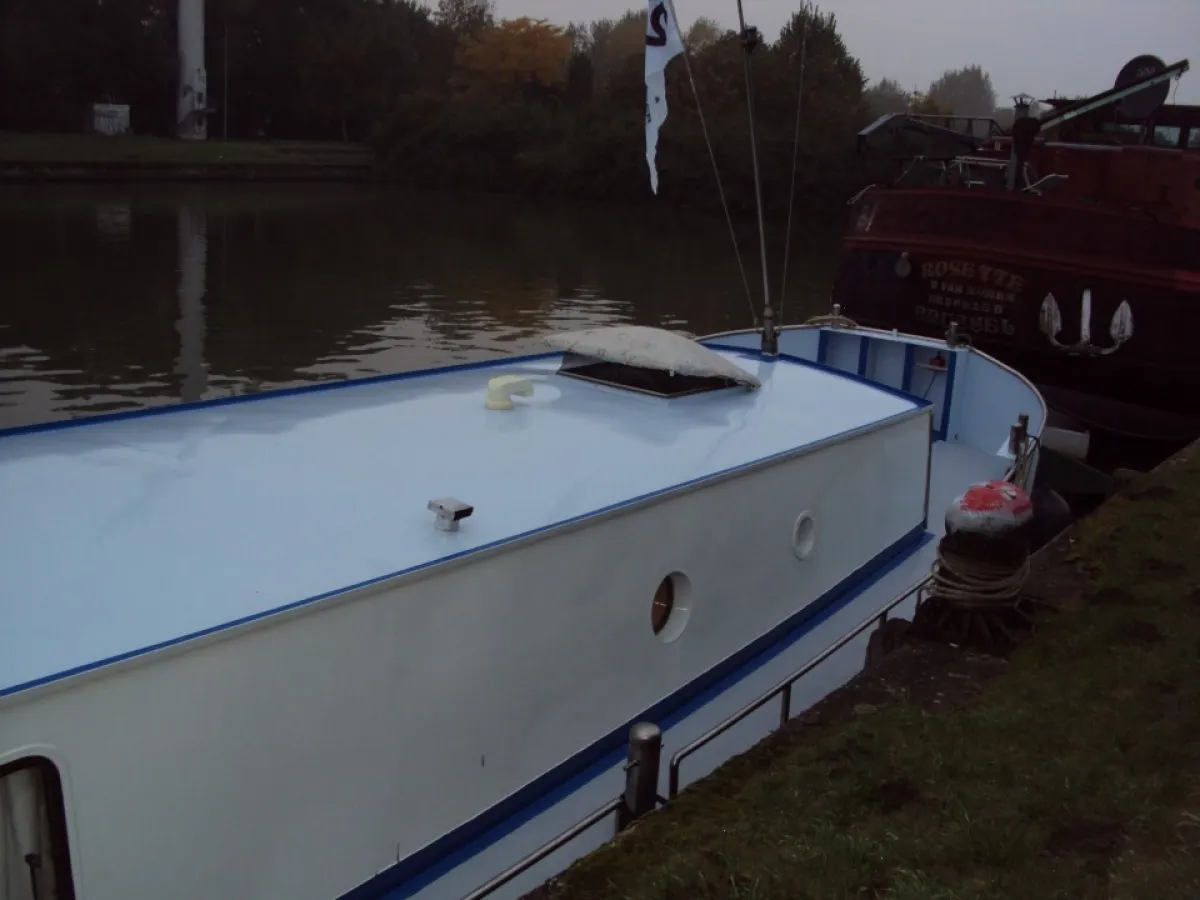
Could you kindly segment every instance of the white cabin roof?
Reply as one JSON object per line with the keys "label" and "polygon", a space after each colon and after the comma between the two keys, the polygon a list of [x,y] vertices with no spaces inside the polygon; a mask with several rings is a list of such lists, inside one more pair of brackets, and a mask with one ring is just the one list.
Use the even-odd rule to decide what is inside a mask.
{"label": "white cabin roof", "polygon": [[[911,410],[921,404],[847,376],[792,361],[769,362],[730,349],[718,355],[761,381],[759,390],[735,388],[666,399],[556,375],[561,355],[517,359],[110,417],[43,430],[0,433],[0,695],[415,569],[808,445],[817,444]],[[535,391],[508,411],[484,408],[488,380],[511,373],[533,379]],[[438,531],[426,502],[447,495],[475,506],[457,533]]]}

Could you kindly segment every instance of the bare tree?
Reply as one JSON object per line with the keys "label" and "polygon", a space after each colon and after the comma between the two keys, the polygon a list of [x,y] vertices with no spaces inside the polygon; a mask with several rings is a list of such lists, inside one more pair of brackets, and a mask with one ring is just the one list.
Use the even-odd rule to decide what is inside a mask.
{"label": "bare tree", "polygon": [[472,36],[485,28],[492,27],[495,23],[493,0],[438,0],[435,18],[439,23],[449,27],[457,36]]}

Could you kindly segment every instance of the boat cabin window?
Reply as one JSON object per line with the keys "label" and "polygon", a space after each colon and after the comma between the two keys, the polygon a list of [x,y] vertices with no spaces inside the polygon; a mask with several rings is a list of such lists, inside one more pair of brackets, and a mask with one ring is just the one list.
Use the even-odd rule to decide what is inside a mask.
{"label": "boat cabin window", "polygon": [[0,767],[0,896],[7,900],[74,900],[67,841],[65,812],[60,778],[54,765],[43,757],[30,757]]}
{"label": "boat cabin window", "polygon": [[1102,130],[1106,132],[1117,134],[1128,134],[1136,137],[1140,137],[1142,133],[1142,125],[1134,123],[1117,123],[1109,122],[1102,125]]}
{"label": "boat cabin window", "polygon": [[1158,147],[1171,149],[1200,146],[1200,128],[1190,128],[1179,125],[1161,125],[1150,127],[1139,124],[1107,122],[1101,126],[1102,133],[1113,137],[1121,143],[1130,144],[1144,143]]}
{"label": "boat cabin window", "polygon": [[684,375],[663,370],[605,361],[577,354],[565,354],[558,374],[668,398],[717,390],[737,386],[737,382],[720,377]]}
{"label": "boat cabin window", "polygon": [[1179,146],[1181,129],[1177,126],[1159,126],[1154,128],[1153,133],[1153,145],[1161,147],[1175,148]]}

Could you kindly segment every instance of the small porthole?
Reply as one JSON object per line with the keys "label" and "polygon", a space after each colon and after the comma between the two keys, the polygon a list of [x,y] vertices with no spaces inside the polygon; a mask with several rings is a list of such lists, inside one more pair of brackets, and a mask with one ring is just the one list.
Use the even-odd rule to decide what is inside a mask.
{"label": "small porthole", "polygon": [[803,560],[810,555],[815,545],[816,529],[816,522],[808,512],[802,512],[797,519],[793,529],[792,542],[793,552],[798,559]]}
{"label": "small porthole", "polygon": [[691,588],[689,579],[681,572],[672,572],[661,580],[655,592],[651,607],[651,626],[654,633],[662,643],[669,643],[677,639],[682,633],[690,617],[691,607]]}

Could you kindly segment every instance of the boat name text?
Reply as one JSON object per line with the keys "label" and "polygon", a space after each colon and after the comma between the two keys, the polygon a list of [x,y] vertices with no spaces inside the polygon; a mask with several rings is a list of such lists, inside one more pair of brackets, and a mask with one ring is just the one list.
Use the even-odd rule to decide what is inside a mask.
{"label": "boat name text", "polygon": [[921,268],[921,277],[928,281],[938,280],[941,284],[941,289],[945,290],[947,283],[942,279],[953,279],[948,284],[954,284],[959,280],[974,283],[970,285],[962,284],[962,288],[975,287],[977,292],[984,289],[1006,294],[1011,296],[1019,293],[1025,288],[1025,278],[1007,270],[983,264],[958,260],[942,260],[922,263]]}
{"label": "boat name text", "polygon": [[[980,334],[1012,336],[1016,334],[1016,325],[1008,318],[992,314],[965,315],[947,309],[918,304],[913,308],[917,320],[946,329],[952,321],[970,333]],[[930,297],[932,303],[934,298]]]}

